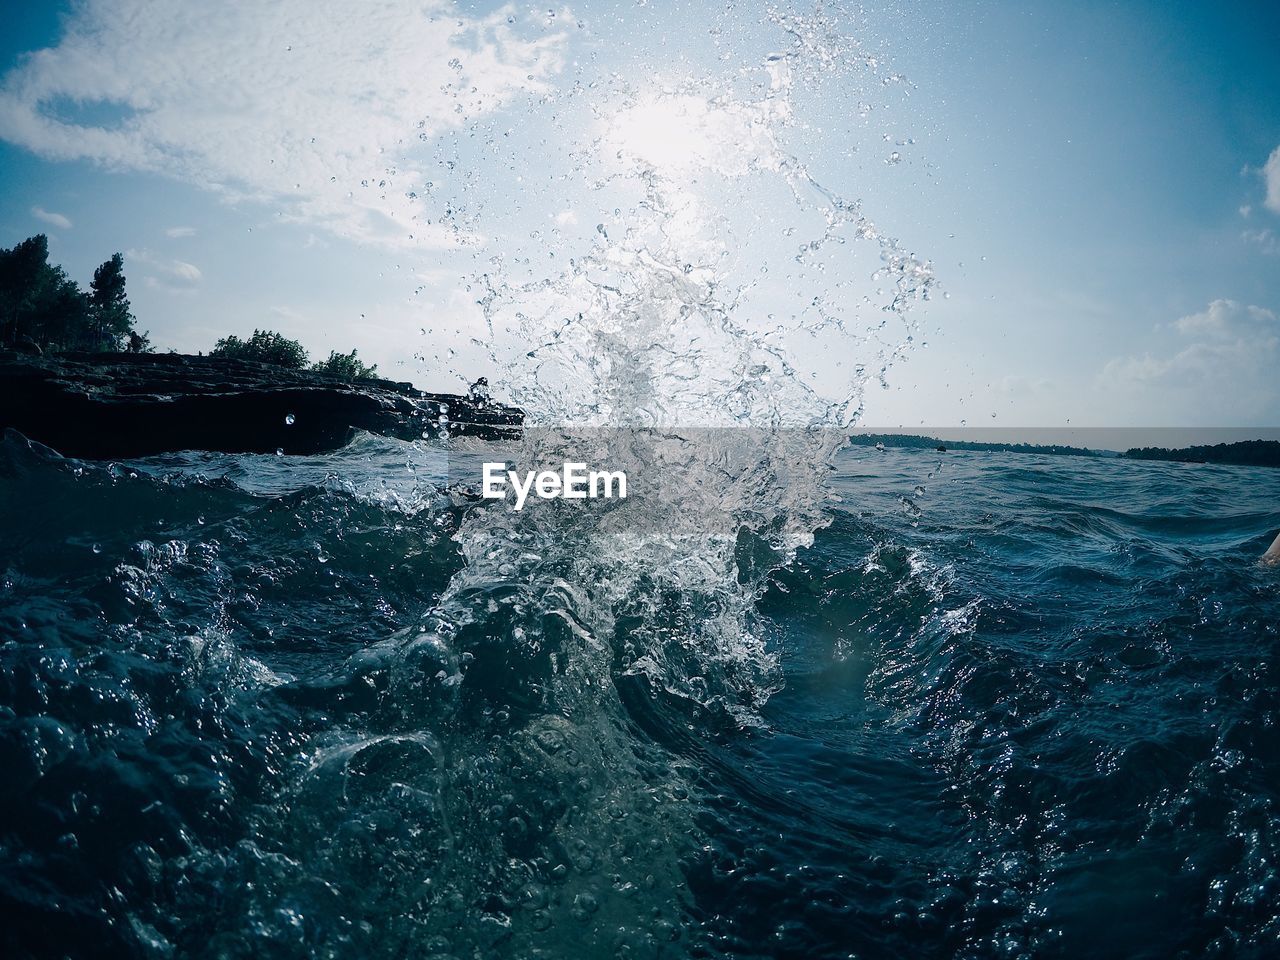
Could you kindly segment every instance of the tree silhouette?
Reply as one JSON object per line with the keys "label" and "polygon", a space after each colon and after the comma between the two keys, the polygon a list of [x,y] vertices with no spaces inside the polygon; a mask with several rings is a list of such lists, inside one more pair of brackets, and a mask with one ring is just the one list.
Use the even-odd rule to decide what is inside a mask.
{"label": "tree silhouette", "polygon": [[91,317],[97,340],[104,349],[120,350],[132,328],[134,319],[125,290],[125,279],[123,271],[123,256],[116,252],[111,258],[96,269],[92,280],[89,300]]}
{"label": "tree silhouette", "polygon": [[127,296],[122,256],[118,253],[96,270],[90,293],[86,295],[60,266],[48,263],[48,238],[42,234],[24,240],[10,249],[0,249],[0,345],[35,352],[49,350],[119,350],[131,332],[134,321]]}
{"label": "tree silhouette", "polygon": [[3,343],[11,346],[18,345],[25,338],[30,338],[40,306],[42,289],[48,285],[49,275],[47,237],[42,234],[23,241],[12,248],[0,251],[0,309],[3,313]]}
{"label": "tree silhouette", "polygon": [[232,334],[219,340],[210,352],[210,356],[262,362],[292,369],[304,369],[307,365],[308,353],[299,342],[287,338],[278,332],[255,329],[251,337],[245,341]]}

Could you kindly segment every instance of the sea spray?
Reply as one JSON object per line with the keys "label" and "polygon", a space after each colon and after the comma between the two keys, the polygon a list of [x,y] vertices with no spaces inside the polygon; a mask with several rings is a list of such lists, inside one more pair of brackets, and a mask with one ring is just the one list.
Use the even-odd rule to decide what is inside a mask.
{"label": "sea spray", "polygon": [[[607,511],[573,516],[573,537],[560,536],[566,512],[542,510],[518,521],[482,510],[466,521],[459,535],[495,545],[476,559],[482,568],[528,571],[527,551],[501,549],[492,527],[529,524],[532,539],[548,541],[536,564],[561,563],[560,551],[571,550],[587,583],[617,585],[617,599],[635,600],[641,579],[662,594],[687,598],[710,589],[718,616],[689,618],[706,660],[664,675],[668,636],[630,646],[623,668],[644,664],[662,686],[749,705],[767,696],[775,666],[751,621],[751,607],[770,564],[738,562],[762,550],[783,563],[825,522],[829,463],[860,415],[863,393],[912,342],[919,323],[916,305],[928,299],[935,283],[930,265],[906,251],[863,213],[862,205],[823,186],[785,146],[788,129],[797,123],[796,87],[826,72],[864,71],[883,84],[901,81],[839,31],[821,8],[808,16],[773,9],[767,16],[782,47],[756,66],[728,78],[700,77],[665,87],[637,89],[615,76],[601,83],[588,141],[572,150],[574,170],[603,216],[586,247],[556,250],[563,268],[542,278],[512,280],[509,257],[495,257],[476,279],[492,362],[508,397],[526,411],[530,429],[514,458],[528,468],[555,466],[585,447],[595,462],[626,471],[642,494]],[[588,546],[587,532],[609,538]],[[756,210],[779,216],[761,224]],[[627,549],[611,549],[625,533]]]}
{"label": "sea spray", "polygon": [[[765,19],[769,51],[722,74],[639,84],[597,63],[564,94],[541,93],[522,123],[547,133],[547,187],[525,190],[511,212],[484,198],[485,168],[445,162],[453,198],[434,227],[464,239],[478,266],[470,278],[488,371],[457,358],[466,384],[484,372],[500,397],[526,409],[529,427],[514,448],[480,452],[529,471],[581,461],[628,474],[628,498],[587,502],[531,500],[522,511],[478,498],[481,476],[458,473],[472,440],[450,440],[448,477],[421,469],[406,492],[407,467],[424,458],[397,451],[393,483],[317,478],[224,530],[216,519],[199,529],[248,559],[219,572],[219,604],[253,627],[235,645],[201,646],[233,657],[286,646],[271,687],[245,704],[209,693],[199,723],[225,722],[248,743],[267,738],[260,792],[238,804],[232,837],[174,845],[166,898],[133,904],[129,922],[162,953],[165,934],[200,951],[243,956],[262,943],[283,954],[572,957],[725,951],[696,922],[692,875],[709,861],[705,828],[706,744],[762,725],[761,710],[782,685],[777,649],[757,602],[776,571],[829,520],[827,481],[832,457],[859,416],[862,394],[911,343],[934,281],[929,264],[904,251],[851,200],[823,185],[785,144],[800,124],[799,90],[831,73],[875,86],[900,83],[825,17],[772,11]],[[508,140],[489,117],[449,137],[477,145],[476,162]],[[226,917],[207,944],[192,921],[216,895]],[[287,457],[245,470],[255,483],[286,484]],[[507,243],[508,215],[538,221],[525,239]],[[561,186],[583,230],[559,229]],[[213,777],[208,818],[225,815],[224,785]],[[536,155],[499,174],[533,181]]]}
{"label": "sea spray", "polygon": [[[636,724],[697,725],[705,734],[759,724],[758,711],[781,682],[778,659],[755,607],[771,570],[788,561],[828,519],[826,482],[832,459],[860,414],[863,390],[909,347],[934,280],[930,265],[905,251],[852,201],[823,186],[785,146],[796,83],[838,63],[875,73],[874,58],[844,59],[850,43],[831,32],[827,19],[771,13],[782,47],[756,68],[759,82],[699,78],[643,91],[614,76],[594,88],[593,119],[564,176],[581,185],[601,218],[586,244],[561,243],[535,257],[495,252],[472,280],[483,316],[486,350],[505,399],[525,409],[527,430],[507,458],[521,471],[557,470],[574,461],[626,473],[630,495],[610,502],[528,501],[522,510],[494,502],[465,508],[455,539],[463,562],[429,616],[397,641],[390,702],[402,705],[404,724],[444,722],[452,732],[435,756],[442,820],[452,837],[426,916],[463,898],[484,922],[461,936],[472,948],[526,955],[551,926],[576,939],[584,956],[654,945],[690,908],[680,864],[693,854],[697,828],[685,798],[696,782],[635,733]],[[626,903],[633,887],[643,884],[653,918],[638,926]],[[480,490],[483,478],[453,471],[457,487]],[[775,237],[760,244],[762,214]],[[544,262],[559,265],[543,276],[530,275]]]}

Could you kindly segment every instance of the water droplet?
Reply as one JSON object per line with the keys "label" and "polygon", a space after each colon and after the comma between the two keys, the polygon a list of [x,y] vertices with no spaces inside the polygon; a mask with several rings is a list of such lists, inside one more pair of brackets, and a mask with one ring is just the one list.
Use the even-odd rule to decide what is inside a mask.
{"label": "water droplet", "polygon": [[280,457],[284,455],[284,451],[283,448],[277,448],[276,452],[276,456]]}
{"label": "water droplet", "polygon": [[294,413],[288,413],[285,418],[285,424],[290,426],[294,424],[296,419]]}

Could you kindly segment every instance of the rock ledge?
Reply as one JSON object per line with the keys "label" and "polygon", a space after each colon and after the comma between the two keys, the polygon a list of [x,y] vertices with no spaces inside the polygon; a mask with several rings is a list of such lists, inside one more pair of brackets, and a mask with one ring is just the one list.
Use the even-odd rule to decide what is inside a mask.
{"label": "rock ledge", "polygon": [[316,454],[342,448],[360,430],[406,440],[438,436],[441,432],[495,439],[519,434],[523,412],[478,398],[421,392],[407,383],[378,380],[347,381],[324,373],[286,369],[257,362],[175,354],[64,354],[46,358],[0,352],[0,429],[11,428],[67,456],[90,459],[132,458],[182,450],[248,453]]}

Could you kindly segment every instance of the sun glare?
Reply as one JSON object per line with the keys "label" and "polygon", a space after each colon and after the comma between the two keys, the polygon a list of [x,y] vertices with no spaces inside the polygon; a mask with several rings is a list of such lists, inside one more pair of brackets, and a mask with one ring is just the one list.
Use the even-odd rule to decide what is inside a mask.
{"label": "sun glare", "polygon": [[738,176],[747,171],[749,158],[768,161],[774,148],[757,109],[752,105],[712,101],[693,95],[664,93],[645,97],[621,112],[610,123],[605,139],[609,151],[625,163],[641,165],[669,178],[686,177],[703,170],[713,171],[726,176]]}

